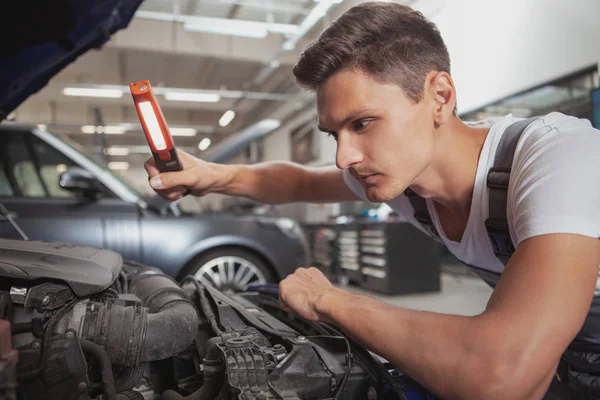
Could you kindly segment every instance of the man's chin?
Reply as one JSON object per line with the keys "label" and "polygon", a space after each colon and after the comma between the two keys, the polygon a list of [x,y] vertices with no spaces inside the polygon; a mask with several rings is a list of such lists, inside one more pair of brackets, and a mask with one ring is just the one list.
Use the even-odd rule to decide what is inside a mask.
{"label": "man's chin", "polygon": [[372,186],[365,189],[367,199],[371,202],[376,203],[380,203],[389,201],[393,199],[397,196],[388,191],[383,190],[375,186]]}

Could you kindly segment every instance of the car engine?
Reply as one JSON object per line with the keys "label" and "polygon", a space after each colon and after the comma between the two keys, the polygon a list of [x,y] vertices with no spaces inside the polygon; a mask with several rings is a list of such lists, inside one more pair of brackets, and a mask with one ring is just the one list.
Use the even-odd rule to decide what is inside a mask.
{"label": "car engine", "polygon": [[224,293],[189,276],[179,284],[156,268],[126,262],[115,252],[71,244],[0,239],[0,399],[64,399],[131,400],[228,399],[433,399],[412,380],[343,335],[334,326],[307,321],[283,311],[278,304],[276,287],[261,286],[242,293]]}

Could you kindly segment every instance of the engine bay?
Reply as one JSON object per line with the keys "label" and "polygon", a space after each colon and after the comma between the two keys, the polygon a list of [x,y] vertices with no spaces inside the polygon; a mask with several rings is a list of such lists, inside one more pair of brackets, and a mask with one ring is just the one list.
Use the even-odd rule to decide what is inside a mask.
{"label": "engine bay", "polygon": [[240,293],[222,292],[189,276],[179,283],[155,268],[123,261],[116,252],[83,246],[60,243],[0,240],[0,366],[0,398],[17,399],[179,400],[186,399],[434,399],[410,378],[344,335],[333,325],[308,321],[282,310],[279,306],[276,286],[262,285]]}

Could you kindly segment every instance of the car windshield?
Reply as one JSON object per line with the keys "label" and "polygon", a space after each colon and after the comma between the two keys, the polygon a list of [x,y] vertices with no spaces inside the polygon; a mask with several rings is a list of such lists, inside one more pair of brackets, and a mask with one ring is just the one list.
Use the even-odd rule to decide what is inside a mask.
{"label": "car windshield", "polygon": [[84,148],[77,143],[65,138],[60,139],[71,148],[72,148],[89,160],[110,174],[140,198],[144,198],[144,196],[136,189],[132,186],[124,179],[108,167],[106,163],[102,158],[95,154],[91,154],[87,152]]}
{"label": "car windshield", "polygon": [[180,203],[179,205],[174,204],[168,205],[170,204],[158,196],[149,196],[143,194],[130,184],[123,177],[116,173],[108,167],[104,159],[103,159],[96,154],[91,154],[84,149],[80,144],[68,139],[62,139],[64,143],[75,150],[89,160],[111,175],[125,186],[141,200],[146,204],[158,210],[161,210],[166,207],[172,208],[176,208],[182,211],[191,211],[195,208],[188,210],[187,207],[182,207]]}

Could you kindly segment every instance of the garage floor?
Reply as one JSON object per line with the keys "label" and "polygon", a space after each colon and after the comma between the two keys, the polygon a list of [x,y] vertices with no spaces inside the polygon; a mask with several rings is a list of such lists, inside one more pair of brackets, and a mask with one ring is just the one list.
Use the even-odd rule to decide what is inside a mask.
{"label": "garage floor", "polygon": [[452,266],[445,266],[444,271],[441,276],[441,291],[437,293],[406,295],[400,295],[390,296],[377,294],[352,285],[342,286],[338,284],[336,286],[341,287],[350,292],[369,296],[386,303],[412,309],[424,310],[429,311],[462,315],[476,315],[483,312],[493,290],[487,284],[477,277],[467,276],[463,274],[457,274],[452,272]]}

